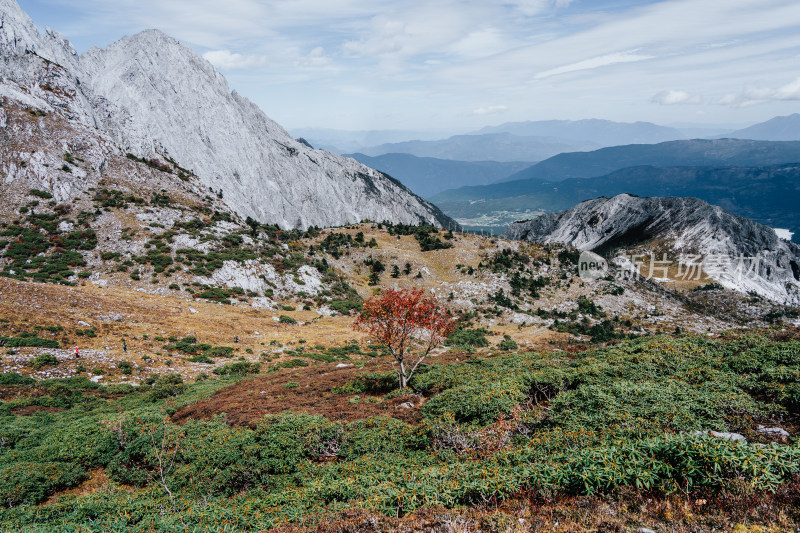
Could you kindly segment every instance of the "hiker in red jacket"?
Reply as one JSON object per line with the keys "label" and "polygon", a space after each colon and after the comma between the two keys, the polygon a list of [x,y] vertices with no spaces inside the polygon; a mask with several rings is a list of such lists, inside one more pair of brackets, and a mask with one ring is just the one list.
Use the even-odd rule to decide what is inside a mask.
{"label": "hiker in red jacket", "polygon": [[75,358],[79,358],[79,350],[77,346],[75,346]]}

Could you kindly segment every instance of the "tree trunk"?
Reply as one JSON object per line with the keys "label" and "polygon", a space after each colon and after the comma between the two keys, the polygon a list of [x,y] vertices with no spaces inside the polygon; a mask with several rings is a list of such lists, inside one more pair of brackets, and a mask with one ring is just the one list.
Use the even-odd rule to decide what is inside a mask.
{"label": "tree trunk", "polygon": [[399,384],[401,389],[406,388],[408,384],[408,378],[405,366],[402,360],[399,363],[399,367],[400,369],[398,373],[399,380]]}

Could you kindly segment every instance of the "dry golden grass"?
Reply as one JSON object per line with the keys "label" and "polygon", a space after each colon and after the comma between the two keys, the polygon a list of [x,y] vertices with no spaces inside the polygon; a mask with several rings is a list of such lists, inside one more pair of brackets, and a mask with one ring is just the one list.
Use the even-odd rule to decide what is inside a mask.
{"label": "dry golden grass", "polygon": [[[312,311],[275,311],[187,300],[178,297],[153,295],[129,289],[97,287],[89,283],[76,287],[23,282],[0,277],[0,317],[10,321],[0,327],[0,334],[31,331],[34,325],[63,327],[65,332],[53,335],[42,332],[41,336],[56,338],[70,351],[76,344],[84,355],[81,359],[65,362],[74,367],[81,364],[92,370],[97,365],[113,373],[118,381],[130,379],[114,369],[116,361],[133,361],[142,368],[142,373],[150,371],[177,371],[189,378],[212,368],[208,365],[188,362],[179,357],[169,357],[161,347],[168,341],[159,341],[154,338],[196,336],[199,342],[235,347],[235,356],[258,362],[260,352],[270,351],[271,340],[287,346],[304,339],[310,345],[336,346],[345,344],[352,339],[363,341],[364,337],[350,328],[351,318],[321,316]],[[73,331],[86,328],[80,321],[97,328],[97,337],[76,336]],[[303,325],[285,325],[274,320],[281,315],[290,316]],[[30,355],[55,350],[35,348],[19,348],[17,352]],[[7,371],[9,357],[4,357],[0,362],[0,371]],[[92,361],[90,353],[103,354],[103,358]],[[123,339],[128,343],[127,354],[122,349]],[[145,355],[151,357],[150,361],[142,360]],[[233,343],[236,335],[240,343]]]}

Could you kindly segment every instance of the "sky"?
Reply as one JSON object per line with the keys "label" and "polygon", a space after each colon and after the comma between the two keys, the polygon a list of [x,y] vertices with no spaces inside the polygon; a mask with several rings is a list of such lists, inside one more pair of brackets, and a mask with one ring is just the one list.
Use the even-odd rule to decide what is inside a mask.
{"label": "sky", "polygon": [[625,122],[648,121],[663,124],[714,124],[741,126],[800,111],[800,2],[793,0],[309,0],[17,0],[41,30],[48,25],[62,33],[81,53],[93,46],[105,47],[124,35],[155,27],[187,44],[220,69],[231,86],[288,129],[312,127],[352,130],[433,130],[459,133],[511,121],[600,118]]}

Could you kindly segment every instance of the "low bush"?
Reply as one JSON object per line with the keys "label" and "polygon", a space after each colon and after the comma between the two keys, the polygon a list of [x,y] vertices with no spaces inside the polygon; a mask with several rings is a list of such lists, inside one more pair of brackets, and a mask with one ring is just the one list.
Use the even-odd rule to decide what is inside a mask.
{"label": "low bush", "polygon": [[446,338],[445,344],[449,346],[462,347],[473,347],[471,348],[485,347],[489,347],[489,342],[486,336],[491,333],[484,328],[469,329],[467,328],[459,328]]}
{"label": "low bush", "polygon": [[51,339],[45,339],[34,336],[18,337],[6,337],[0,336],[0,341],[5,341],[5,346],[10,347],[36,347],[60,349],[61,345],[58,341]]}
{"label": "low bush", "polygon": [[350,301],[334,300],[327,304],[332,310],[337,312],[343,315],[348,315],[352,311],[360,311],[363,307],[363,302]]}
{"label": "low bush", "polygon": [[202,353],[203,357],[218,357],[229,358],[233,356],[234,348],[226,346],[216,346],[205,349]]}
{"label": "low bush", "polygon": [[243,376],[251,374],[259,374],[261,365],[258,363],[254,363],[246,361],[237,361],[239,362],[230,363],[214,369],[212,373],[223,376],[228,375],[239,376]]}
{"label": "low bush", "polygon": [[526,397],[519,382],[513,379],[506,379],[495,382],[463,385],[443,391],[426,402],[422,409],[423,415],[430,420],[441,418],[447,413],[451,413],[457,422],[462,423],[484,425],[494,421],[501,416],[508,416],[511,412],[512,408],[524,401]]}
{"label": "low bush", "polygon": [[56,357],[49,353],[43,353],[38,355],[33,359],[31,361],[31,366],[35,369],[39,369],[45,366],[55,366],[59,363]]}

